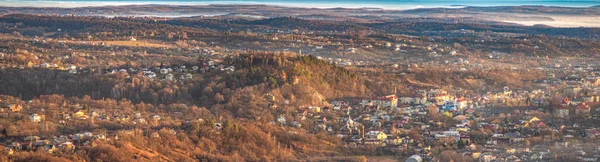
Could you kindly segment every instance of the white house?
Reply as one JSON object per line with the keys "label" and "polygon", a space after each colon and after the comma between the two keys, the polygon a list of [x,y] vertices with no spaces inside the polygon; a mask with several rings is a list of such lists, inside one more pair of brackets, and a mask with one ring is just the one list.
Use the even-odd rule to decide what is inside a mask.
{"label": "white house", "polygon": [[36,122],[41,122],[41,117],[42,119],[41,115],[37,114],[33,113],[35,114],[31,114],[29,117],[31,121]]}

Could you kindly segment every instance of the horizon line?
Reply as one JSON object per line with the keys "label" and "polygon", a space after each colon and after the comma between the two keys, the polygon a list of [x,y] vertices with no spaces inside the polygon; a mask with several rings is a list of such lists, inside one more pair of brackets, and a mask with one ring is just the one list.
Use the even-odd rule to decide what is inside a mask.
{"label": "horizon line", "polygon": [[396,4],[389,5],[383,4],[363,4],[365,3],[355,4],[327,3],[316,4],[312,3],[284,2],[268,2],[246,1],[216,1],[194,2],[185,2],[181,1],[177,2],[156,1],[142,2],[138,1],[126,2],[117,2],[113,1],[109,2],[93,2],[71,1],[67,2],[63,1],[36,1],[32,4],[34,1],[21,1],[17,2],[13,1],[0,1],[0,7],[11,8],[62,8],[66,9],[71,8],[84,8],[107,7],[132,6],[202,6],[221,5],[244,6],[261,6],[259,5],[295,8],[306,8],[329,9],[341,8],[350,9],[370,9],[393,10],[408,10],[426,8],[455,8],[478,7],[525,7],[529,6],[550,7],[575,8],[587,8],[596,7],[600,5],[575,5],[563,6],[555,5],[533,4],[512,5],[508,4],[497,4],[491,5],[479,4],[451,4],[453,3],[446,4],[428,5],[416,3]]}

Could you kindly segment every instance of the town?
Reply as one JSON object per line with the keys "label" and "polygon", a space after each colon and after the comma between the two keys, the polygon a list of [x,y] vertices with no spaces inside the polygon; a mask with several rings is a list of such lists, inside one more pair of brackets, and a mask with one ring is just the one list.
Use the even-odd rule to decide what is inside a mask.
{"label": "town", "polygon": [[[113,17],[31,13],[0,15],[0,161],[375,161],[379,159],[397,161],[598,161],[600,150],[597,144],[600,133],[600,61],[597,57],[600,47],[593,28],[558,28],[443,19],[429,19],[373,20],[367,16],[359,22],[304,19],[295,17],[243,17],[229,16],[169,18],[148,16]],[[356,20],[356,16],[339,18]]]}

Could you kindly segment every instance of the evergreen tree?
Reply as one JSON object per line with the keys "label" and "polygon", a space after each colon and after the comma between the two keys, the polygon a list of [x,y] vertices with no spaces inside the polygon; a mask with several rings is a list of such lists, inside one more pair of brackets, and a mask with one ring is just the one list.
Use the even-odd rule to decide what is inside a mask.
{"label": "evergreen tree", "polygon": [[3,137],[6,137],[4,138],[8,137],[7,130],[4,128],[1,133],[2,133]]}
{"label": "evergreen tree", "polygon": [[458,148],[460,149],[464,149],[465,146],[462,140],[459,140],[458,143]]}

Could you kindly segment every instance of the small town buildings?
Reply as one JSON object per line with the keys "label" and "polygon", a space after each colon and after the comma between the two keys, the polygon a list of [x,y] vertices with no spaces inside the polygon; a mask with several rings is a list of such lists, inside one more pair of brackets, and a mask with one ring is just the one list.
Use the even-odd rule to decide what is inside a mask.
{"label": "small town buildings", "polygon": [[156,121],[161,120],[161,119],[160,115],[156,114],[157,115],[153,115],[152,118],[152,119]]}
{"label": "small town buildings", "polygon": [[42,120],[42,116],[38,114],[34,113],[35,114],[30,114],[29,117],[31,121],[36,122],[41,122]]}
{"label": "small town buildings", "polygon": [[370,131],[366,133],[365,136],[367,139],[378,140],[383,140],[387,139],[388,135],[381,131]]}
{"label": "small town buildings", "polygon": [[174,80],[174,75],[172,74],[166,74],[165,76],[165,80],[171,81]]}
{"label": "small town buildings", "polygon": [[369,106],[374,106],[387,107],[396,108],[398,103],[398,97],[395,95],[387,95],[389,96],[373,97],[367,100],[363,100],[362,103],[362,105]]}
{"label": "small town buildings", "polygon": [[569,109],[566,107],[559,107],[557,108],[556,108],[554,112],[554,116],[561,118],[565,118],[569,117]]}
{"label": "small town buildings", "polygon": [[10,104],[8,105],[4,107],[2,107],[11,112],[19,112],[23,109],[22,105],[18,104]]}
{"label": "small town buildings", "polygon": [[583,103],[578,104],[576,108],[576,115],[582,115],[586,116],[589,115],[589,114],[591,110],[591,106],[585,102],[581,102]]}

